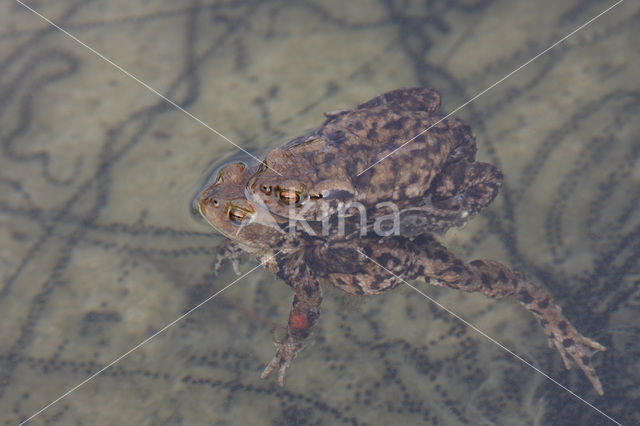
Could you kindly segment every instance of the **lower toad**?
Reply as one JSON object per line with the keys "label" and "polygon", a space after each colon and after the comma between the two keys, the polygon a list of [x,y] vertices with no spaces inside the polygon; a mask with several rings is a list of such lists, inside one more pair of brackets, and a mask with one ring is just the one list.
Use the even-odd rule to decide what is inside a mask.
{"label": "lower toad", "polygon": [[358,229],[359,222],[348,223],[346,234],[336,238],[320,234],[312,235],[302,229],[291,232],[289,219],[271,214],[263,207],[246,198],[244,187],[258,168],[236,163],[224,167],[215,182],[202,192],[198,199],[198,207],[202,216],[215,228],[244,250],[260,259],[267,269],[285,281],[295,294],[289,317],[286,336],[276,343],[276,355],[261,374],[264,379],[272,370],[278,370],[278,383],[283,386],[285,373],[291,362],[302,349],[307,338],[319,319],[322,296],[321,279],[351,294],[360,295],[371,295],[383,293],[400,285],[405,280],[417,280],[468,292],[479,292],[491,298],[513,297],[538,319],[551,344],[559,351],[567,369],[573,359],[591,382],[597,393],[603,395],[603,389],[592,364],[592,355],[605,349],[602,345],[580,334],[563,315],[547,291],[524,276],[495,261],[481,259],[465,263],[458,259],[429,233],[423,233],[413,237],[368,235],[363,237]]}

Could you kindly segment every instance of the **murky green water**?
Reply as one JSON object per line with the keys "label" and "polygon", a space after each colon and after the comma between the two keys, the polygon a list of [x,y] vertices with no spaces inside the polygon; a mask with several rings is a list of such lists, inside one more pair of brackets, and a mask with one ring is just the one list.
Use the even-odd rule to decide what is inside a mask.
{"label": "murky green water", "polygon": [[[0,2],[0,311],[0,412],[7,425],[31,416],[237,278],[229,265],[214,277],[215,254],[223,239],[189,213],[191,199],[213,165],[239,153],[233,146],[13,0]],[[579,370],[567,371],[531,316],[513,302],[431,288],[423,290],[622,424],[640,424],[640,290],[640,142],[639,5],[627,0],[456,113],[473,125],[481,159],[498,165],[505,173],[505,188],[493,205],[464,229],[447,233],[445,243],[464,259],[486,257],[502,261],[545,284],[578,329],[609,348],[594,360],[606,393],[599,398]],[[292,296],[286,285],[259,269],[32,419],[34,424],[523,424],[613,424],[605,417],[409,289],[361,301],[329,290],[313,343],[293,363],[284,389],[258,375],[273,353],[272,336],[285,324]],[[74,35],[256,156],[322,123],[322,112],[349,107],[397,87],[426,86],[440,90],[446,112],[457,108],[614,3],[590,1],[304,1],[189,1],[64,1],[28,3]],[[248,272],[256,263],[247,259],[241,269]]]}

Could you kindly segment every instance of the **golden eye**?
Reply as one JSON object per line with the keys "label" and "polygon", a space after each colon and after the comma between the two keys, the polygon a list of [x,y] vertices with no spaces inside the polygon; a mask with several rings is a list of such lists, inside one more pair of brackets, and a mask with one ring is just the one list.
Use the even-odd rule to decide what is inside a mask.
{"label": "golden eye", "polygon": [[245,222],[249,217],[249,216],[248,212],[247,212],[242,209],[231,207],[228,211],[228,217],[231,221],[236,223],[239,224]]}
{"label": "golden eye", "polygon": [[278,194],[280,201],[287,205],[298,205],[300,201],[300,194],[295,191],[291,190],[284,189],[280,189]]}

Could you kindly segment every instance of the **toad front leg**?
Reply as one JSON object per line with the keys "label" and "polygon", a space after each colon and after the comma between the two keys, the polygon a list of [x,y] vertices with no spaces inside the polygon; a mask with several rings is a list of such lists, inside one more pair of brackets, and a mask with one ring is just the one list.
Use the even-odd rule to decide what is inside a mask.
{"label": "toad front leg", "polygon": [[215,264],[214,265],[214,274],[217,276],[224,262],[230,260],[234,271],[236,275],[240,276],[239,263],[242,257],[245,253],[240,246],[231,241],[227,240],[219,246]]}
{"label": "toad front leg", "polygon": [[574,360],[590,381],[598,394],[603,395],[603,389],[591,362],[594,353],[606,350],[602,345],[580,334],[561,313],[561,308],[553,302],[551,295],[542,287],[516,272],[497,262],[488,260],[475,260],[467,264],[459,260],[431,236],[426,234],[418,237],[413,241],[401,238],[390,239],[378,247],[365,249],[365,253],[374,259],[385,259],[384,266],[398,276],[413,279],[422,279],[432,284],[453,288],[469,292],[480,292],[488,297],[497,298],[512,296],[539,320],[550,341],[560,353],[567,368],[571,367],[570,356]]}
{"label": "toad front leg", "polygon": [[277,262],[272,263],[267,267],[274,272],[281,278],[285,280],[295,293],[292,307],[290,311],[286,336],[283,340],[274,342],[276,348],[276,354],[264,370],[261,376],[264,380],[277,366],[278,370],[278,383],[283,387],[285,373],[291,362],[302,349],[304,341],[310,334],[320,315],[320,307],[322,299],[322,290],[317,279],[306,263],[302,254],[289,255],[281,255]]}

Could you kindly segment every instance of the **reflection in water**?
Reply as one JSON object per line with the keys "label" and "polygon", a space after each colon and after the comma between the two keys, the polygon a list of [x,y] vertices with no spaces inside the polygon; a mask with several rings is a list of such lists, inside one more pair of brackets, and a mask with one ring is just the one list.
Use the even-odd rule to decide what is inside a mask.
{"label": "reflection in water", "polygon": [[[26,418],[234,279],[233,269],[226,266],[215,276],[216,256],[223,240],[190,215],[188,205],[211,162],[225,159],[234,148],[17,5],[8,8],[0,34],[0,165],[0,262],[1,290],[0,407],[10,425]],[[459,112],[476,132],[480,158],[497,165],[505,172],[505,187],[492,206],[462,229],[444,236],[449,248],[465,259],[484,257],[497,259],[545,283],[570,320],[609,349],[594,359],[606,394],[599,399],[579,371],[565,371],[558,356],[546,348],[537,325],[518,307],[477,296],[424,287],[429,294],[624,424],[637,424],[638,343],[633,334],[611,331],[637,321],[640,165],[637,144],[640,90],[637,72],[638,6],[626,2]],[[257,377],[272,353],[271,330],[286,317],[292,293],[266,272],[254,273],[44,413],[41,422],[113,424],[127,418],[133,423],[297,424],[306,422],[491,424],[602,423],[604,418],[407,289],[361,302],[328,290],[313,350],[303,352],[291,368],[285,389]],[[604,9],[598,2],[566,2],[538,7],[524,1],[366,2],[193,2],[189,3],[55,2],[38,10],[253,153],[262,153],[318,124],[323,112],[348,107],[391,88],[414,86],[436,87],[443,95],[444,109],[450,111]]]}

